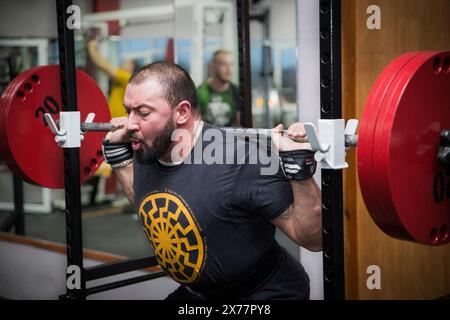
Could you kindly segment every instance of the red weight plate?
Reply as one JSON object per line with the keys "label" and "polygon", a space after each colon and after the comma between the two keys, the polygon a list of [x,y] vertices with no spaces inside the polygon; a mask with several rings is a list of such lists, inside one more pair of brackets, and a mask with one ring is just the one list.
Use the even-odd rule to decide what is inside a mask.
{"label": "red weight plate", "polygon": [[19,74],[16,78],[16,81],[10,82],[4,90],[1,97],[0,112],[0,139],[1,143],[0,148],[0,157],[3,159],[10,159],[12,156],[10,152],[9,143],[7,138],[6,127],[6,122],[7,112],[9,109],[9,105],[12,98],[10,92],[20,84],[17,80],[21,78]]}
{"label": "red weight plate", "polygon": [[[8,139],[7,127],[8,114],[12,101],[14,97],[12,91],[19,95],[19,87],[23,86],[23,82],[27,76],[26,72],[23,72],[15,77],[13,81],[11,81],[5,89],[2,94],[2,104],[0,107],[0,119],[1,123],[0,130],[0,140],[2,141],[2,145],[0,147],[0,155],[5,161],[8,165],[12,172],[16,173],[16,175],[22,175],[20,168],[16,166],[13,155],[11,152],[10,139]],[[39,70],[43,67],[37,67],[33,70]]]}
{"label": "red weight plate", "polygon": [[388,214],[396,218],[407,232],[407,237],[404,233],[392,234],[400,239],[411,238],[415,241],[429,245],[440,245],[450,242],[449,236],[450,216],[450,200],[445,194],[445,189],[440,188],[441,180],[445,188],[450,178],[439,168],[436,157],[439,141],[439,135],[442,130],[450,128],[450,68],[447,64],[450,60],[450,52],[434,53],[427,52],[408,64],[403,74],[397,77],[397,89],[392,91],[391,102],[386,109],[386,117],[379,124],[374,140],[374,157],[379,156],[379,160],[374,168],[375,173],[379,176],[377,181],[381,196],[380,201]]}
{"label": "red weight plate", "polygon": [[390,191],[385,182],[386,159],[387,155],[383,151],[383,144],[389,143],[383,138],[387,135],[385,125],[390,111],[396,107],[398,100],[395,101],[396,93],[403,91],[408,81],[415,71],[410,66],[420,66],[426,57],[430,56],[430,52],[423,52],[406,63],[398,74],[393,78],[391,87],[386,94],[384,99],[379,107],[380,111],[376,125],[372,143],[372,160],[373,192],[376,196],[377,207],[378,211],[373,213],[377,218],[381,217],[379,225],[384,232],[394,237],[407,240],[414,240],[404,227],[396,212],[387,199]]}
{"label": "red weight plate", "polygon": [[[64,177],[63,150],[54,142],[54,136],[44,121],[44,113],[51,113],[56,121],[61,110],[59,65],[32,68],[19,75],[8,85],[4,101],[1,106],[2,110],[1,120],[2,132],[2,140],[7,139],[1,146],[1,153],[4,159],[14,174],[29,182],[50,188],[64,188]],[[102,92],[93,79],[81,70],[77,70],[77,103],[82,122],[90,112],[96,113],[95,122],[108,122],[110,118],[108,104]],[[81,143],[80,154],[81,183],[85,181],[91,177],[103,160],[101,149],[101,143],[104,133],[98,132],[88,132]]]}
{"label": "red weight plate", "polygon": [[15,163],[8,160],[13,157],[10,151],[9,141],[7,138],[7,127],[6,123],[7,119],[8,111],[10,107],[10,103],[13,97],[11,93],[16,88],[22,85],[22,82],[25,78],[23,73],[16,76],[14,80],[10,82],[4,90],[1,97],[0,114],[0,141],[2,142],[0,148],[0,157],[10,164],[14,169],[15,167]]}
{"label": "red weight plate", "polygon": [[379,208],[376,192],[374,192],[373,161],[372,157],[373,137],[380,112],[380,106],[384,99],[386,93],[389,89],[395,76],[399,73],[407,62],[419,54],[419,52],[412,52],[403,55],[397,58],[386,67],[377,79],[371,91],[365,106],[363,114],[360,121],[359,138],[357,151],[358,159],[358,175],[362,193],[366,206],[371,213],[374,220],[378,225],[382,225],[385,219],[382,212]]}

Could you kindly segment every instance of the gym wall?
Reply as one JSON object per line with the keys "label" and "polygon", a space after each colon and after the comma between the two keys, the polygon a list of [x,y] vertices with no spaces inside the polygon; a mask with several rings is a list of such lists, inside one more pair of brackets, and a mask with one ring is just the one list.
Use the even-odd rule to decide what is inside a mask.
{"label": "gym wall", "polygon": [[[343,98],[344,118],[360,118],[367,98],[378,74],[396,57],[408,51],[425,50],[450,50],[450,1],[446,0],[342,0],[342,26]],[[355,150],[350,150],[347,157],[350,167],[344,171],[345,222],[346,234],[345,250],[346,266],[346,296],[350,299],[436,299],[450,294],[450,245],[439,247],[430,247],[394,239],[386,235],[374,224],[364,204],[357,181]],[[369,30],[366,26],[367,19],[370,15],[365,12],[370,5],[378,5],[381,10],[381,30]],[[380,266],[381,275],[381,289],[368,290],[366,283],[368,277],[367,268],[372,265]]]}
{"label": "gym wall", "polygon": [[[37,1],[29,0],[23,0],[19,1],[11,0],[2,0],[0,3],[0,10],[3,14],[0,20],[0,37],[6,37],[10,38],[21,37],[32,37],[57,38],[56,19],[56,9],[54,0],[41,0]],[[79,0],[74,1],[80,8],[82,13],[91,12],[92,5],[90,0]]]}

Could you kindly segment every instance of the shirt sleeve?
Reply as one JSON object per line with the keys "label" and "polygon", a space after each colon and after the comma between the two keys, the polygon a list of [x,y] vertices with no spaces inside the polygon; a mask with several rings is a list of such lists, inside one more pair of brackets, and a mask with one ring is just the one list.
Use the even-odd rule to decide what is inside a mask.
{"label": "shirt sleeve", "polygon": [[128,82],[131,77],[131,73],[129,73],[129,72],[119,68],[116,72],[114,82],[115,80],[115,83],[122,86],[126,86]]}
{"label": "shirt sleeve", "polygon": [[209,97],[208,91],[206,83],[202,83],[197,89],[198,103],[198,107],[202,116],[204,117],[205,115],[206,107],[208,103]]}
{"label": "shirt sleeve", "polygon": [[276,174],[268,175],[261,174],[261,169],[268,165],[256,164],[243,164],[236,179],[233,192],[233,204],[241,210],[255,214],[260,214],[269,220],[273,220],[283,213],[293,202],[293,198],[292,189],[288,180],[287,182],[279,169]]}

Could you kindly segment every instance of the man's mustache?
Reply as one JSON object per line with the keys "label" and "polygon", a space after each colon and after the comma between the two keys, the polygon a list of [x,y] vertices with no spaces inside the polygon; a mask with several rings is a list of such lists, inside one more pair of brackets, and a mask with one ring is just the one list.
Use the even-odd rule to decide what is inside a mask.
{"label": "man's mustache", "polygon": [[133,139],[138,141],[141,142],[142,140],[136,136],[133,132],[130,132],[128,135],[130,139]]}

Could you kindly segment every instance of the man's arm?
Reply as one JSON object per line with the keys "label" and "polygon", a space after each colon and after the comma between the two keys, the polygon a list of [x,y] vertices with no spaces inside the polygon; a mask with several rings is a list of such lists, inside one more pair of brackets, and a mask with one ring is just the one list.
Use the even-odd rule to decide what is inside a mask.
{"label": "man's arm", "polygon": [[290,183],[292,188],[294,200],[293,204],[283,213],[277,218],[271,221],[276,226],[281,230],[292,240],[298,245],[303,247],[311,251],[318,251],[322,250],[322,220],[321,197],[321,191],[315,182],[312,178],[304,181],[291,181]]}
{"label": "man's arm", "polygon": [[117,70],[114,67],[106,58],[102,56],[98,50],[97,46],[97,42],[94,40],[90,40],[87,45],[87,49],[88,55],[93,64],[108,75],[109,78],[114,79],[116,75]]}
{"label": "man's arm", "polygon": [[132,206],[134,206],[134,201],[133,180],[133,165],[131,164],[123,168],[118,168],[113,170],[122,188],[124,194],[127,198]]}
{"label": "man's arm", "polygon": [[[286,234],[292,240],[297,244],[311,251],[318,251],[322,250],[322,211],[321,192],[313,178],[303,180],[290,180],[290,184],[293,192],[293,204],[282,214],[271,222]],[[283,126],[279,125],[273,129],[274,133],[272,139],[279,151],[288,151],[311,148],[309,144],[295,142],[290,139],[305,138],[306,134],[303,124],[299,123],[294,123],[288,129],[290,138],[284,137],[279,133],[283,131]]]}
{"label": "man's arm", "polygon": [[[134,174],[133,169],[133,165],[132,163],[124,167],[113,169],[121,186],[125,196],[126,196],[130,203],[130,204],[134,206],[134,199],[133,180]],[[115,144],[120,143],[129,142],[129,134],[126,128],[127,122],[127,117],[119,117],[113,118],[110,122],[115,130],[108,132],[105,138],[111,143]]]}

